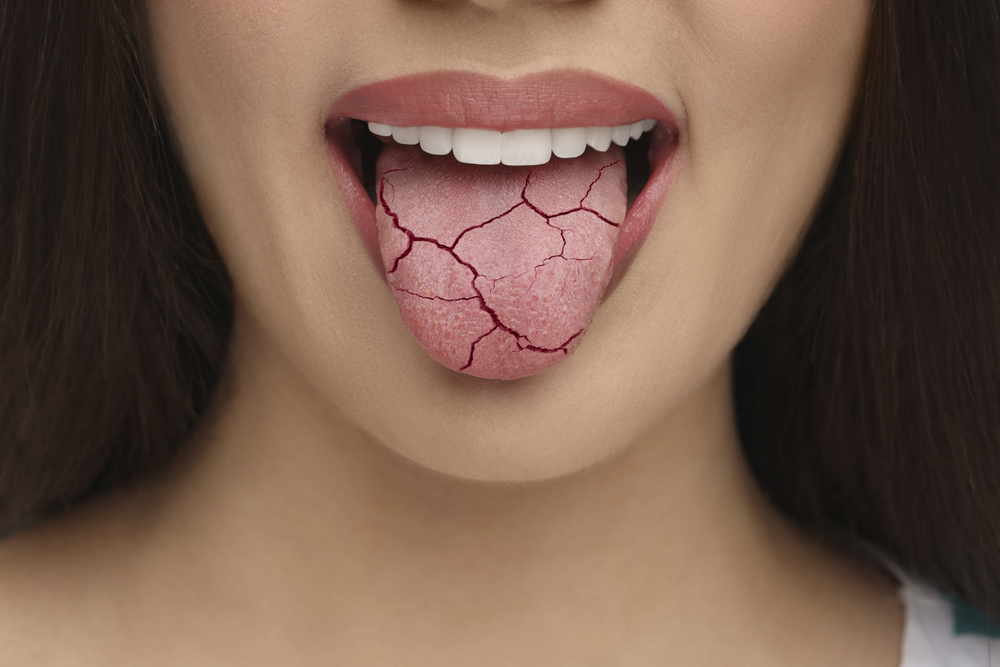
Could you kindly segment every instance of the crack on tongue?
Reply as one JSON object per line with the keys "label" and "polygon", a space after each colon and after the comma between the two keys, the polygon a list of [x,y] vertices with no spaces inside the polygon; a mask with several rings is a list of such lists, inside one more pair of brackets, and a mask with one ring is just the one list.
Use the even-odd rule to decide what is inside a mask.
{"label": "crack on tongue", "polygon": [[[522,198],[522,203],[526,205],[541,216],[545,217],[550,224],[552,218],[563,216],[576,212],[586,212],[592,214],[605,223],[616,228],[620,227],[620,223],[613,222],[605,217],[598,211],[583,205],[584,201],[589,197],[594,186],[602,177],[604,170],[619,164],[622,160],[617,160],[599,168],[597,177],[590,183],[584,196],[580,199],[579,204],[576,208],[552,215],[548,215],[528,200],[526,196],[526,191],[529,184],[532,172],[528,173],[525,184],[521,194]],[[493,221],[488,221],[485,225]]]}
{"label": "crack on tongue", "polygon": [[[490,304],[491,299],[496,301],[498,289],[501,306],[506,299],[526,298],[530,293],[536,301],[540,298],[533,293],[537,281],[544,278],[549,282],[541,286],[542,296],[548,295],[545,289],[557,289],[560,300],[565,296],[570,280],[591,279],[587,270],[572,275],[555,267],[555,278],[540,272],[552,262],[593,263],[601,253],[601,247],[588,253],[568,251],[572,243],[567,234],[580,236],[577,245],[595,244],[583,218],[594,220],[593,224],[615,228],[614,239],[620,224],[586,203],[607,169],[620,165],[620,158],[600,167],[576,205],[550,214],[528,194],[535,170],[528,170],[521,187],[519,200],[508,206],[499,214],[461,229],[449,244],[436,237],[447,236],[444,231],[433,236],[419,233],[401,220],[401,215],[395,207],[396,187],[388,177],[415,168],[412,164],[384,171],[379,177],[378,204],[393,229],[406,236],[405,247],[384,258],[389,285],[396,294],[443,304],[477,301],[478,309],[488,317],[491,326],[473,339],[466,338],[468,353],[464,363],[453,357],[451,364],[436,358],[456,370],[474,372],[478,347],[499,332],[511,337],[517,352],[527,351],[547,355],[567,355],[578,338],[584,333],[590,318],[563,340],[533,341],[531,332],[525,333]],[[531,225],[541,223],[559,233],[559,250],[528,266],[523,271],[497,274],[489,260],[474,257],[491,241],[473,239],[474,233],[491,226],[508,224],[494,235],[522,233],[531,237],[528,243],[542,243],[530,235],[542,236],[530,231]],[[405,261],[416,262],[417,270],[432,274],[431,279],[417,278],[408,281],[419,283],[437,282],[444,294],[424,285],[424,290],[407,283],[408,278],[396,280]],[[486,371],[482,376],[510,379],[539,372],[555,362],[534,365],[525,372],[505,370]],[[527,286],[516,298],[509,295],[513,287],[497,288],[499,283],[525,278],[529,273],[533,273]],[[447,266],[444,256],[450,257],[455,266]],[[542,199],[553,199],[552,195],[542,191]],[[448,320],[449,314],[428,317]],[[512,261],[504,255],[503,260],[496,260],[494,264]],[[389,242],[380,242],[385,254]],[[444,327],[447,322],[434,322],[436,326]],[[468,252],[460,251],[465,240]],[[439,278],[443,272],[450,272],[449,277]],[[425,341],[418,335],[418,340],[426,349]],[[561,284],[551,285],[553,280],[562,280]],[[605,260],[610,268],[610,255]],[[531,220],[533,214],[540,219]],[[518,215],[525,219],[513,219]],[[422,257],[414,258],[418,252]],[[621,213],[624,218],[624,204]]]}
{"label": "crack on tongue", "polygon": [[412,291],[401,288],[397,286],[393,285],[392,288],[397,291],[419,298],[431,300],[436,300],[446,302],[456,302],[477,300],[480,297],[474,296],[470,297],[450,298],[451,299],[438,296],[430,296],[422,295]]}
{"label": "crack on tongue", "polygon": [[[404,289],[392,284],[393,289],[421,298],[448,302],[472,300],[478,300],[481,309],[493,319],[494,327],[471,343],[468,361],[458,370],[466,370],[473,365],[476,345],[486,337],[499,329],[514,336],[518,349],[550,354],[559,352],[568,353],[567,346],[583,332],[582,328],[558,347],[548,348],[531,344],[530,339],[502,321],[496,311],[488,305],[481,291],[475,284],[477,278],[484,278],[474,265],[460,257],[455,249],[467,232],[484,227],[506,216],[524,204],[545,217],[545,214],[527,200],[525,193],[530,182],[531,171],[529,172],[522,190],[522,201],[501,214],[479,224],[471,226],[460,233],[453,244],[446,245],[431,237],[421,237],[401,225],[397,214],[393,211],[384,196],[386,181],[384,175],[381,180],[379,194],[380,205],[393,222],[393,227],[407,235],[409,242],[403,253],[395,258],[392,269],[386,273],[393,274],[398,270],[400,261],[411,253],[415,242],[424,242],[432,244],[450,254],[457,263],[469,269],[473,276],[472,287],[477,296],[449,299],[438,296],[427,296]],[[581,206],[546,218],[547,223],[559,230],[563,238],[563,251],[544,260],[535,269],[556,258],[560,258],[578,261],[589,261],[563,257],[565,246],[565,230],[551,225],[551,219],[584,209],[581,202]],[[614,226],[619,226],[595,213],[599,218]],[[494,283],[509,276],[494,279],[487,279]]]}

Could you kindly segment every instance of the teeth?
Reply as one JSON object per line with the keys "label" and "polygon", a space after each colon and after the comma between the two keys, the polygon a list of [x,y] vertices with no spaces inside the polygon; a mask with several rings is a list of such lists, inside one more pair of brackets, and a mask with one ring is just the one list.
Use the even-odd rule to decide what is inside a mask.
{"label": "teeth", "polygon": [[501,132],[488,130],[467,128],[455,128],[454,133],[454,139],[453,152],[456,159],[463,163],[481,165],[495,165],[500,164],[502,155],[502,137]]}
{"label": "teeth", "polygon": [[584,128],[561,128],[551,130],[552,138],[552,153],[560,158],[573,158],[578,157],[584,153],[587,147],[587,130]]}
{"label": "teeth", "polygon": [[588,146],[600,152],[607,151],[612,143],[623,146],[655,127],[656,120],[646,119],[629,124],[613,127],[599,127],[513,130],[506,132],[470,128],[414,127],[398,127],[372,122],[368,123],[369,130],[379,137],[389,137],[403,145],[419,145],[424,152],[439,156],[453,153],[458,161],[466,164],[525,166],[545,164],[554,156],[561,158],[574,158],[582,155]]}
{"label": "teeth", "polygon": [[631,130],[631,125],[624,125],[613,128],[611,135],[611,140],[616,144],[623,147],[627,144],[630,138]]}
{"label": "teeth", "polygon": [[547,163],[552,156],[552,131],[545,129],[538,129],[534,130],[519,130],[501,133],[501,164],[512,166],[538,165]]}
{"label": "teeth", "polygon": [[591,127],[586,129],[587,140],[588,145],[599,152],[603,152],[607,151],[611,143],[613,128],[607,127]]}
{"label": "teeth", "polygon": [[420,128],[420,138],[419,142],[420,146],[423,151],[432,155],[446,155],[452,151],[454,129],[428,126]]}
{"label": "teeth", "polygon": [[398,143],[405,145],[415,145],[419,143],[420,128],[416,127],[406,127],[404,128],[392,127],[392,139]]}
{"label": "teeth", "polygon": [[392,135],[392,127],[388,125],[371,122],[369,122],[368,125],[370,131],[377,136],[388,137]]}

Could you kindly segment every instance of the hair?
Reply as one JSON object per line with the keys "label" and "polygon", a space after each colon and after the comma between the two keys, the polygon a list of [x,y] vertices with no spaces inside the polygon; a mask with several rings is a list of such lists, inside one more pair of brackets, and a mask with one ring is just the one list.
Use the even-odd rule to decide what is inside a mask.
{"label": "hair", "polygon": [[231,294],[227,274],[197,210],[159,113],[138,10],[132,0],[0,0],[0,526],[11,527],[38,513],[63,509],[100,490],[139,478],[163,466],[187,438],[218,380],[231,326]]}
{"label": "hair", "polygon": [[735,352],[734,387],[741,438],[753,471],[776,504],[806,527],[843,529],[873,543],[904,566],[989,612],[1000,610],[1000,24],[998,0],[878,0],[874,4],[867,67],[839,167],[798,254]]}
{"label": "hair", "polygon": [[[751,467],[774,502],[806,528],[838,528],[875,544],[907,568],[984,609],[1000,609],[1000,34],[999,0],[874,0],[866,70],[839,166],[798,254],[734,354],[734,392],[740,433]],[[139,0],[0,0],[0,526],[15,527],[30,517],[64,510],[98,493],[161,470],[187,441],[218,383],[232,325],[231,285],[175,154],[156,97]]]}

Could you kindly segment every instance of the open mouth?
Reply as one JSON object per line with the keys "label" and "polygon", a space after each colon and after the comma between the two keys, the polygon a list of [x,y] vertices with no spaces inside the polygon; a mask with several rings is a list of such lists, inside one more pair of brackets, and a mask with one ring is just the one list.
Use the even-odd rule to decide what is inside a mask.
{"label": "open mouth", "polygon": [[325,125],[332,167],[366,246],[398,302],[403,323],[428,354],[449,369],[488,379],[512,380],[534,375],[564,360],[579,343],[609,285],[642,243],[664,199],[680,132],[671,112],[644,91],[583,72],[551,72],[511,82],[477,75],[445,72],[382,82],[353,91],[335,105]]}
{"label": "open mouth", "polygon": [[553,159],[576,159],[589,149],[605,154],[613,144],[623,148],[627,175],[627,208],[631,207],[648,182],[651,174],[651,149],[657,121],[648,119],[614,127],[519,130],[502,133],[494,131],[465,128],[417,127],[397,128],[387,125],[355,119],[338,119],[338,127],[333,128],[332,136],[351,139],[345,154],[353,156],[353,168],[373,204],[377,201],[376,184],[376,165],[383,148],[390,143],[420,146],[421,150],[431,155],[442,156],[452,154],[457,161],[477,165],[535,166],[544,164]]}

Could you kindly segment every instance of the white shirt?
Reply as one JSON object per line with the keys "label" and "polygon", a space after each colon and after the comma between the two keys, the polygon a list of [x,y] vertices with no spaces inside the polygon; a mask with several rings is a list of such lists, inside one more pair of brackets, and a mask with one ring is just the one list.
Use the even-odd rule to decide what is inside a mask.
{"label": "white shirt", "polygon": [[899,592],[900,597],[905,609],[905,626],[903,638],[901,667],[1000,667],[1000,629],[994,620],[992,627],[987,627],[985,616],[955,600],[951,600],[932,588],[904,574],[897,569],[896,574],[902,583]]}

